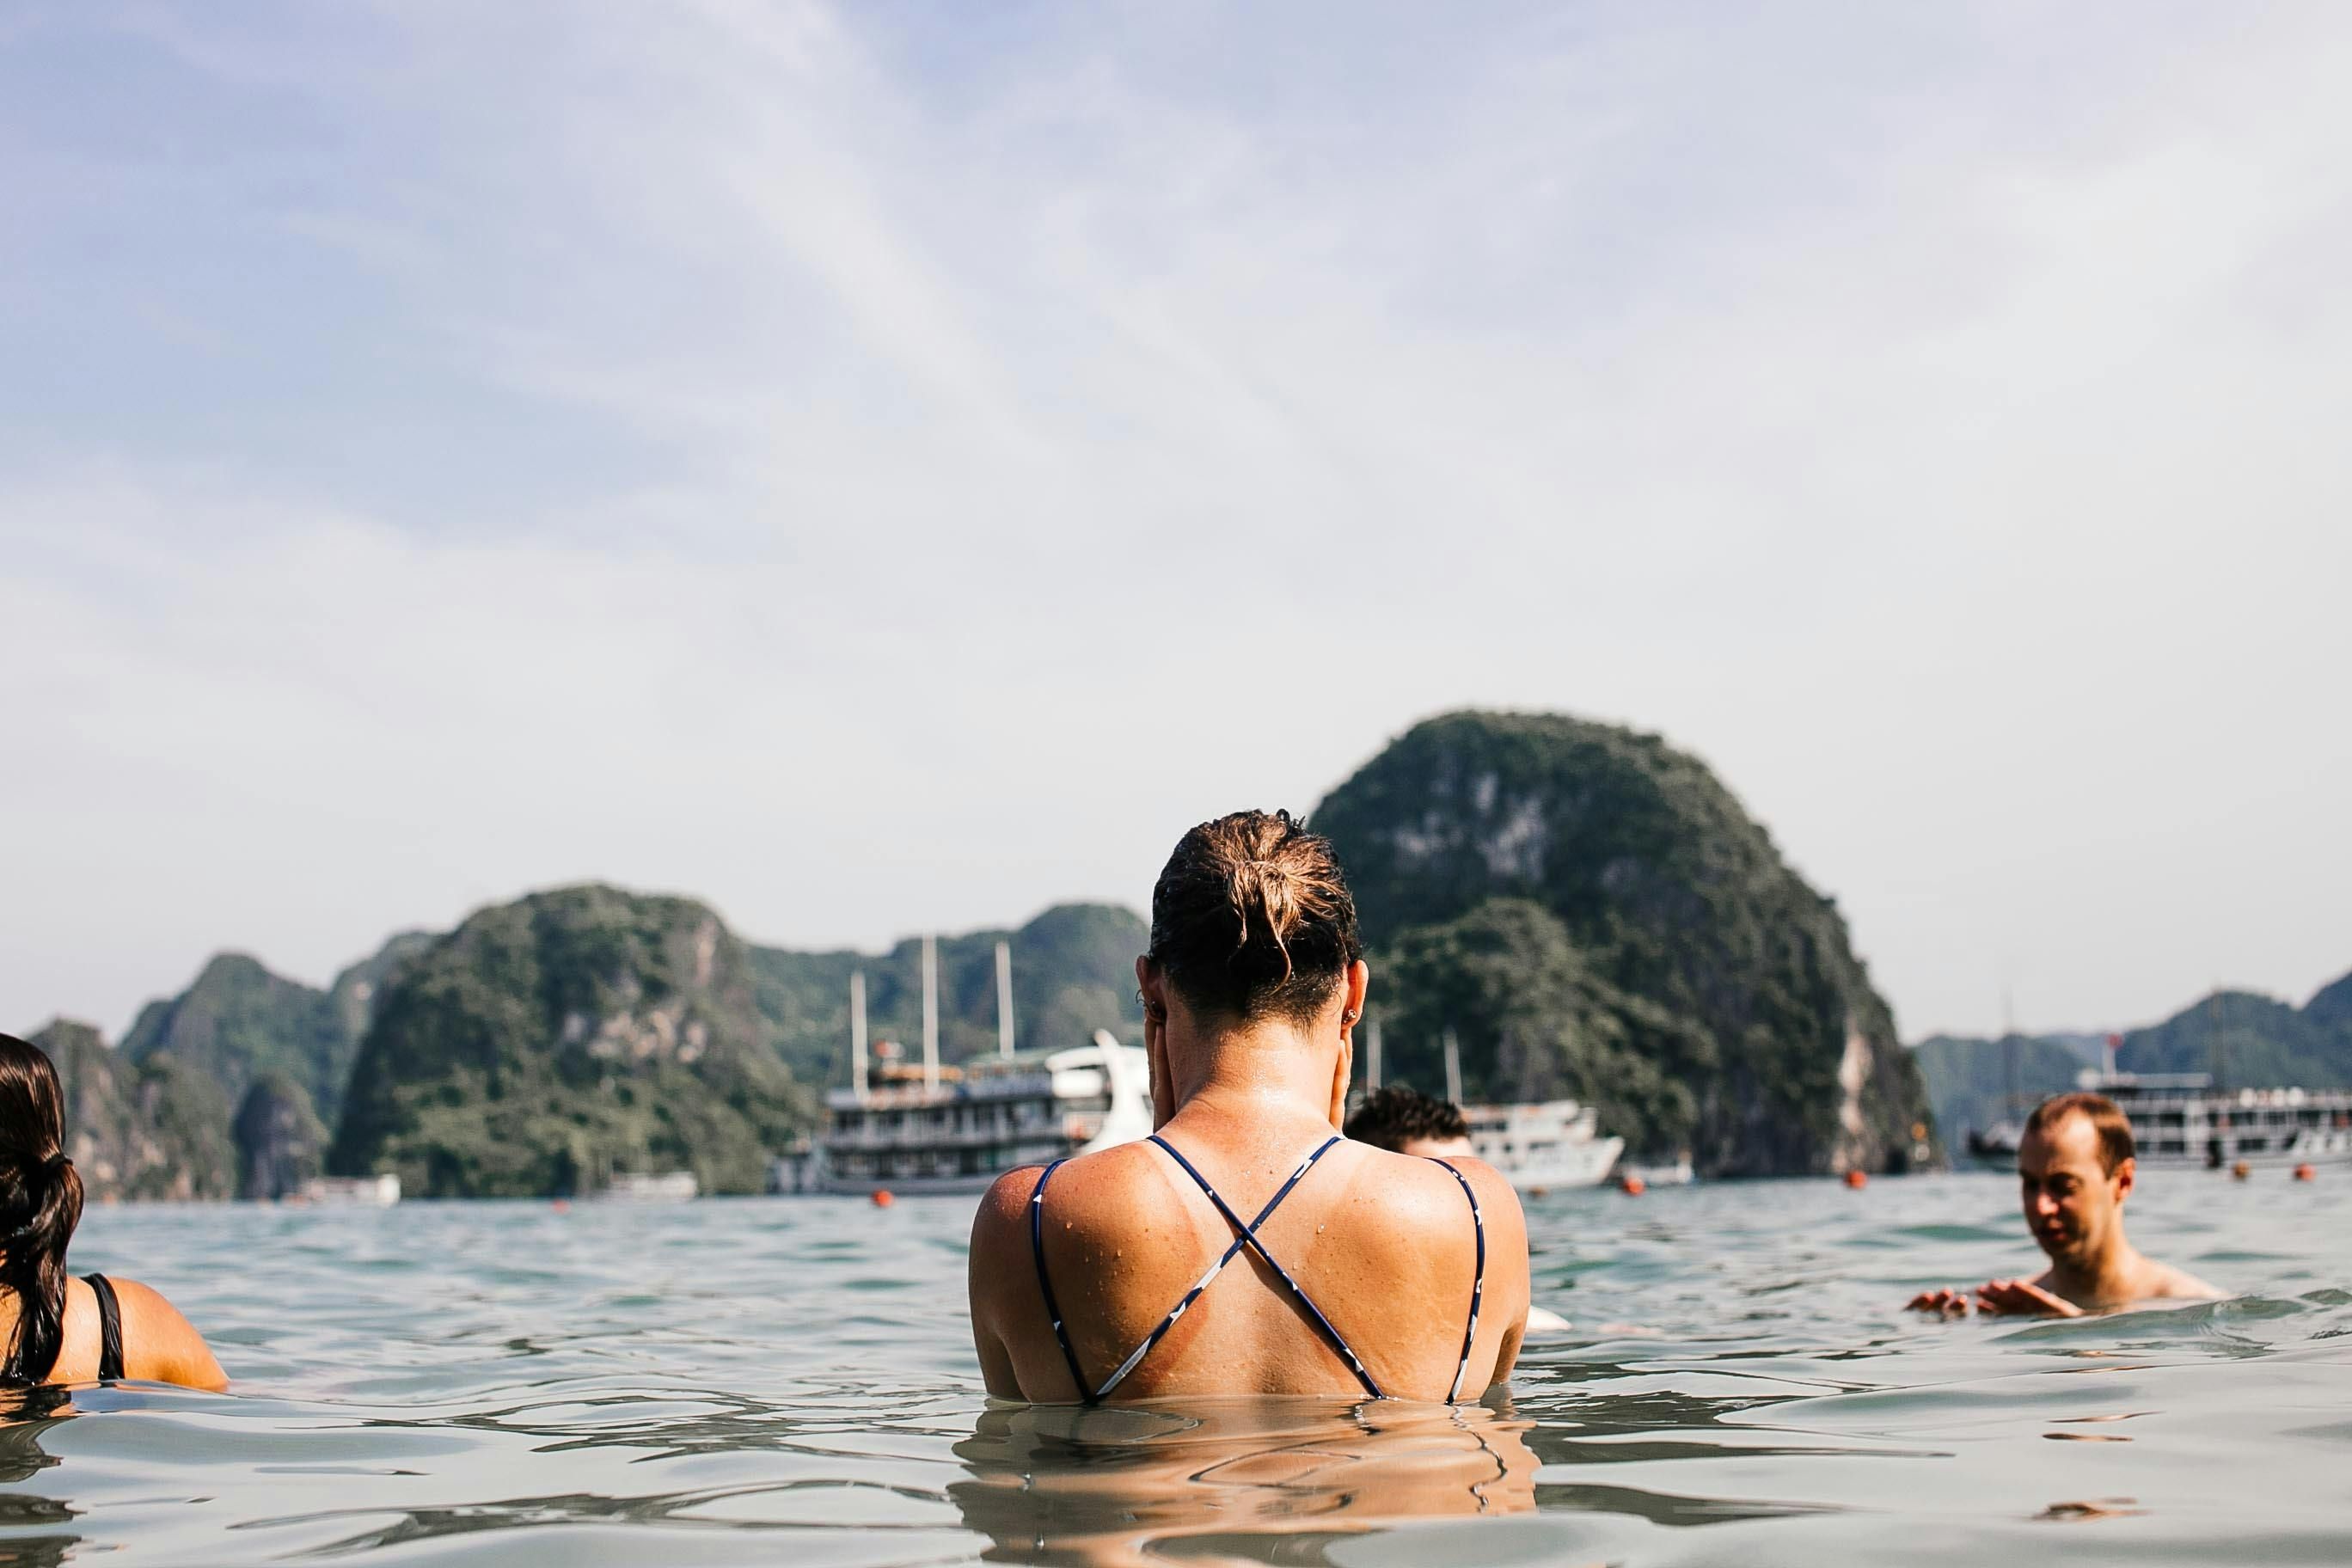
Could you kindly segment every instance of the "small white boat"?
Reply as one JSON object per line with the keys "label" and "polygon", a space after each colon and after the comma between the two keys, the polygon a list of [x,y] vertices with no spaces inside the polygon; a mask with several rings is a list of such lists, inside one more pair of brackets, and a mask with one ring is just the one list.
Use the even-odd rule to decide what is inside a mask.
{"label": "small white boat", "polygon": [[1529,1193],[1598,1185],[1606,1180],[1624,1148],[1622,1138],[1599,1135],[1596,1110],[1570,1099],[1535,1103],[1463,1106],[1474,1153],[1503,1173],[1517,1190]]}
{"label": "small white boat", "polygon": [[[1474,1153],[1503,1173],[1517,1191],[1538,1194],[1553,1189],[1591,1187],[1604,1182],[1625,1147],[1622,1138],[1600,1136],[1596,1110],[1571,1099],[1538,1102],[1462,1105]],[[1444,1033],[1443,1045],[1448,1100],[1459,1104],[1462,1100],[1460,1054],[1457,1037],[1449,1028]]]}
{"label": "small white boat", "polygon": [[1641,1181],[1646,1187],[1663,1187],[1692,1184],[1696,1179],[1694,1166],[1689,1157],[1685,1155],[1673,1163],[1661,1164],[1627,1164],[1621,1168],[1620,1176],[1625,1179]]}
{"label": "small white boat", "polygon": [[688,1202],[698,1196],[698,1181],[693,1172],[682,1170],[665,1173],[613,1173],[606,1184],[585,1195],[593,1202],[621,1204],[665,1204]]}
{"label": "small white boat", "polygon": [[309,1206],[389,1207],[401,1202],[403,1189],[399,1175],[388,1173],[373,1176],[358,1178],[316,1177],[306,1182],[288,1201]]}

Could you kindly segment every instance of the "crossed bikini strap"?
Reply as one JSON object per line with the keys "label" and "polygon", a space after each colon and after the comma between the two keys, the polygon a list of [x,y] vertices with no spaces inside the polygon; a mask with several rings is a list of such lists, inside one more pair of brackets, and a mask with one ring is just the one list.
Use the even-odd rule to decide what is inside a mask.
{"label": "crossed bikini strap", "polygon": [[1245,1248],[1255,1251],[1273,1270],[1372,1398],[1383,1397],[1378,1386],[1351,1348],[1300,1285],[1267,1250],[1256,1234],[1318,1160],[1341,1139],[1334,1135],[1310,1152],[1251,1221],[1244,1223],[1186,1157],[1156,1132],[1148,1140],[1166,1152],[1208,1196],[1236,1234],[1234,1240],[1106,1382],[1091,1391],[1081,1371],[1050,1283],[1043,1249],[1042,1202],[1045,1185],[1063,1161],[1056,1161],[1042,1171],[1030,1200],[1033,1250],[1042,1291],[1056,1339],[1081,1397],[1090,1404],[1105,1398],[1136,1369],[1221,1273]]}

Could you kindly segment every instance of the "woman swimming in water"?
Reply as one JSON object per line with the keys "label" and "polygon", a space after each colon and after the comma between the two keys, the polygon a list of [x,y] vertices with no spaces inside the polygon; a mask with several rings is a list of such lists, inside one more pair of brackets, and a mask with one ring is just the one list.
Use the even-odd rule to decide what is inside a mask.
{"label": "woman swimming in water", "polygon": [[1328,1394],[1472,1400],[1509,1374],[1525,1328],[1529,1276],[1524,1220],[1509,1184],[1478,1160],[1408,1157],[1344,1140],[1339,1131],[1368,981],[1352,903],[1328,845],[1283,814],[1244,812],[1197,826],[1181,840],[1154,889],[1150,951],[1138,961],[1157,1131],[1149,1139],[1000,1178],[977,1215],[970,1256],[971,1316],[989,1392],[1039,1403],[1236,1394]]}
{"label": "woman swimming in water", "polygon": [[227,1379],[201,1336],[161,1294],[135,1281],[92,1274],[80,1280],[68,1278],[65,1254],[84,1205],[81,1179],[63,1150],[62,1096],[54,1066],[41,1050],[14,1037],[0,1035],[0,1388],[133,1378],[220,1390]]}

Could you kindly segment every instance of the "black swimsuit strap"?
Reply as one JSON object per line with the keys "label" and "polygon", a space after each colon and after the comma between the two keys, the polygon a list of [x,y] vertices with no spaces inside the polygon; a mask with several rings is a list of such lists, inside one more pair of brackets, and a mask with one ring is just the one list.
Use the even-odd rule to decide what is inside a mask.
{"label": "black swimsuit strap", "polygon": [[110,1281],[100,1272],[83,1277],[95,1294],[100,1320],[100,1352],[98,1373],[100,1381],[117,1381],[125,1377],[121,1313],[119,1300]]}
{"label": "black swimsuit strap", "polygon": [[[1322,1155],[1343,1139],[1335,1135],[1308,1154],[1253,1222],[1244,1223],[1209,1182],[1173,1145],[1155,1132],[1148,1140],[1160,1147],[1191,1176],[1237,1233],[1234,1246],[1250,1247],[1275,1273],[1372,1398],[1385,1397],[1360,1358],[1319,1307],[1257,1237],[1256,1231]],[[1189,1296],[1177,1313],[1192,1300]]]}
{"label": "black swimsuit strap", "polygon": [[1046,1184],[1053,1173],[1066,1160],[1055,1160],[1042,1169],[1030,1198],[1030,1226],[1035,1268],[1044,1301],[1059,1347],[1082,1400],[1091,1404],[1094,1396],[1080,1369],[1051,1284],[1043,1247],[1042,1205]]}
{"label": "black swimsuit strap", "polygon": [[1471,1303],[1457,1370],[1448,1398],[1449,1404],[1459,1399],[1468,1366],[1482,1306],[1486,1247],[1482,1212],[1474,1190],[1462,1172],[1447,1161],[1432,1156],[1432,1161],[1448,1171],[1459,1184],[1469,1204],[1474,1224],[1475,1245],[1475,1268]]}

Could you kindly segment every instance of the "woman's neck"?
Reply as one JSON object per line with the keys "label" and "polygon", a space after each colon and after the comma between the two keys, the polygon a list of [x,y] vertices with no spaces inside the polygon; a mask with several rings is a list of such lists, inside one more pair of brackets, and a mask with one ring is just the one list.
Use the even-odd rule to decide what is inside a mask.
{"label": "woman's neck", "polygon": [[1328,1120],[1339,1053],[1337,1039],[1321,1041],[1289,1021],[1254,1020],[1213,1030],[1175,1035],[1169,1040],[1168,1059],[1177,1115],[1189,1117]]}

